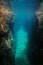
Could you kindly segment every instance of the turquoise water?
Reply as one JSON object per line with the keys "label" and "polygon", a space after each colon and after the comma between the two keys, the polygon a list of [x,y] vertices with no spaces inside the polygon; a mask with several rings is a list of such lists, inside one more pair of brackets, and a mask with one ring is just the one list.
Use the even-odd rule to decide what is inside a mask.
{"label": "turquoise water", "polygon": [[15,59],[16,63],[16,65],[21,65],[19,64],[24,65],[24,64],[27,65],[28,63],[28,61],[26,55],[26,51],[28,40],[28,33],[24,30],[22,29],[24,28],[20,28],[20,30],[18,30],[17,35],[17,41],[16,50],[15,57],[16,61]]}

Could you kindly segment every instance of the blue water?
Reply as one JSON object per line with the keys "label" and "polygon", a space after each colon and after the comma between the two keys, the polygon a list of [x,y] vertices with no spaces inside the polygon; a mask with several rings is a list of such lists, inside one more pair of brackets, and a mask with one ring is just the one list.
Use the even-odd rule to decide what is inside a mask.
{"label": "blue water", "polygon": [[[36,16],[35,12],[36,12],[38,7],[40,3],[40,0],[13,0],[13,9],[15,21],[13,22],[15,22],[14,27],[14,31],[16,38],[16,44],[15,42],[16,46],[15,59],[15,65],[30,65],[28,62],[28,60],[26,54],[27,44],[29,43],[29,45],[30,45],[29,41],[27,40],[30,40],[30,36],[32,32],[32,28],[35,22],[36,22],[35,19],[36,21]],[[28,37],[29,35],[29,38]]]}

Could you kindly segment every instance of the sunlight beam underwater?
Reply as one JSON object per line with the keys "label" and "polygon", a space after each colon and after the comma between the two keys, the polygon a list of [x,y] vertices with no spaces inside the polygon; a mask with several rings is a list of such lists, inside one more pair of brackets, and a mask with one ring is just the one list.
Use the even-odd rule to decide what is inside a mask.
{"label": "sunlight beam underwater", "polygon": [[[28,43],[28,37],[27,37],[28,36],[28,33],[21,27],[20,30],[18,30],[18,32],[17,32],[17,45],[16,45],[16,53],[15,53],[15,59],[16,59],[15,61],[17,60],[18,61],[18,63],[16,62],[16,65],[18,65],[18,63],[19,63],[19,65],[20,65],[20,63],[23,65],[26,64],[27,65],[28,64],[27,57],[26,57],[26,47],[27,47],[27,43]],[[20,59],[19,61],[17,59]],[[19,63],[19,61],[21,62]],[[23,62],[24,64],[22,64]],[[22,59],[22,60],[21,59]],[[24,59],[24,60],[23,60]],[[21,60],[21,61],[20,60]]]}

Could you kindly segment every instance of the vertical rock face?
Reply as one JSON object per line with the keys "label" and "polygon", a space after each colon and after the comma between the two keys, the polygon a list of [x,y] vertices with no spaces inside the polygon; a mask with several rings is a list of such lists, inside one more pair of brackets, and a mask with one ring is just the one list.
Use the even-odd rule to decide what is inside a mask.
{"label": "vertical rock face", "polygon": [[[12,46],[14,42],[13,41],[14,41],[13,36],[9,28],[9,25],[7,23],[9,23],[10,22],[11,23],[13,19],[12,18],[13,18],[13,13],[12,13],[12,9],[8,5],[12,5],[10,4],[10,0],[0,0],[0,65],[14,65],[14,57],[13,56]],[[11,19],[12,19],[12,20]]]}
{"label": "vertical rock face", "polygon": [[38,21],[39,27],[39,28],[43,28],[43,2],[42,2],[39,7],[36,13],[39,23]]}
{"label": "vertical rock face", "polygon": [[39,37],[39,43],[38,41],[39,45],[39,56],[38,57],[40,62],[38,63],[41,65],[43,64],[43,59],[42,61],[43,57],[43,2],[42,2],[39,7],[36,13],[38,20],[38,29],[39,35],[38,33]]}

